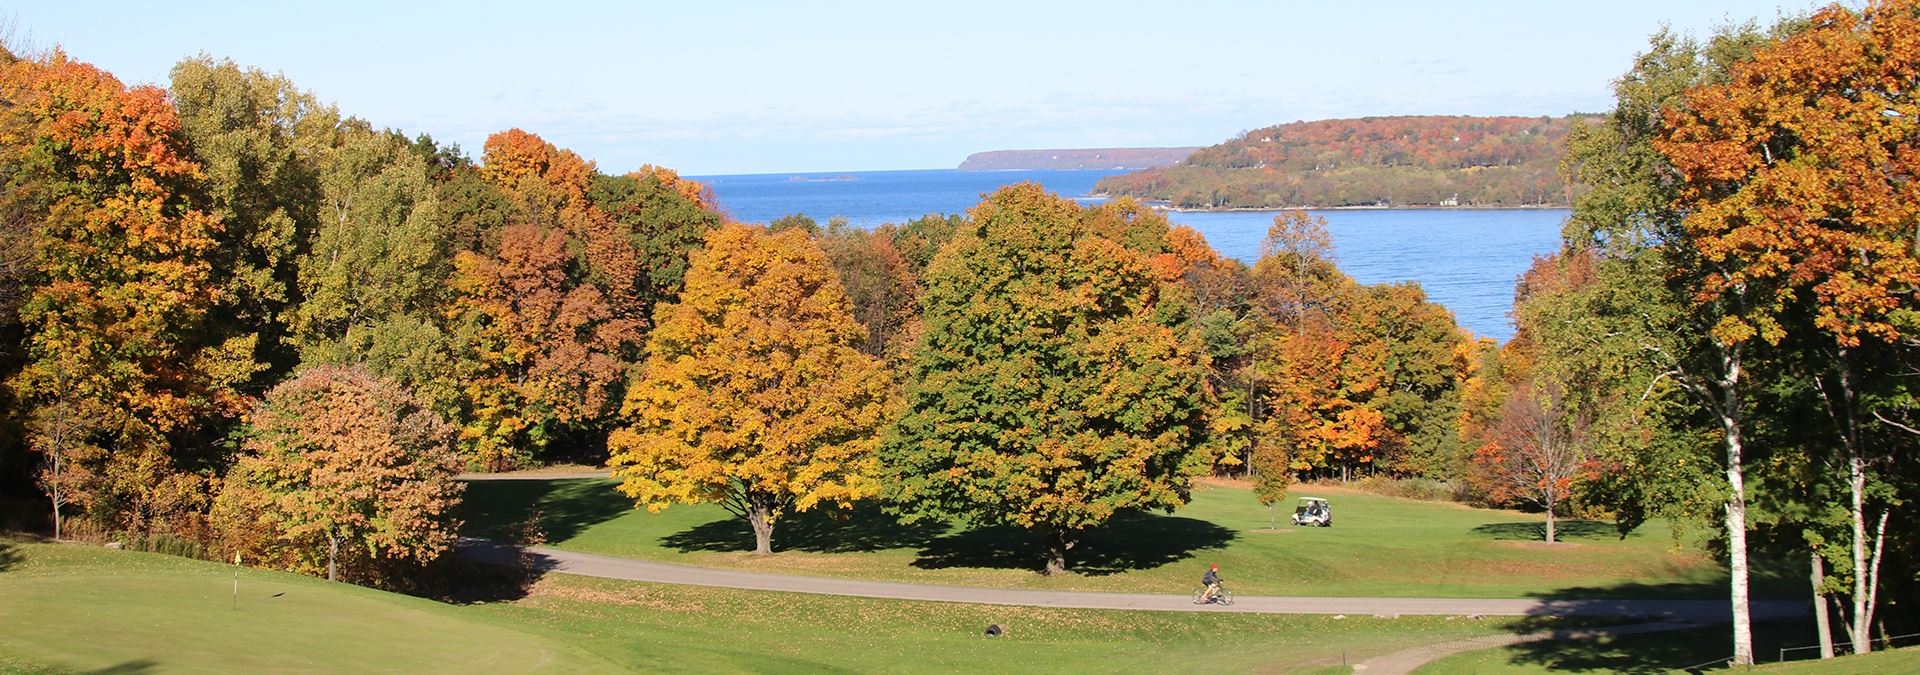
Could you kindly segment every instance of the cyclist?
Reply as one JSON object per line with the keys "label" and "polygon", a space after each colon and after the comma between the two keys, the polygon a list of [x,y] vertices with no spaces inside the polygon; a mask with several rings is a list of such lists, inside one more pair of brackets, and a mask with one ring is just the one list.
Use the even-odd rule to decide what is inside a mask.
{"label": "cyclist", "polygon": [[1219,567],[1217,563],[1212,563],[1208,571],[1203,575],[1202,582],[1206,588],[1202,598],[1203,603],[1213,601],[1219,592],[1223,579],[1219,572]]}

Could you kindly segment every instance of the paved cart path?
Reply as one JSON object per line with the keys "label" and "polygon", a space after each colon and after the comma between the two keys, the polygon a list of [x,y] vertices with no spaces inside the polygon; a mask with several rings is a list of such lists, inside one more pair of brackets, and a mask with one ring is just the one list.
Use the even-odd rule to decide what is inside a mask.
{"label": "paved cart path", "polygon": [[[1689,622],[1723,622],[1730,612],[1726,601],[1635,599],[1502,599],[1280,596],[1236,596],[1233,606],[1194,605],[1188,595],[1059,591],[967,587],[779,574],[690,566],[576,552],[536,546],[525,551],[537,568],[569,574],[648,582],[887,599],[1064,608],[1296,614],[1554,616],[1574,617],[1619,616]],[[515,548],[486,540],[464,540],[461,545],[462,555],[484,562],[511,564],[518,558]],[[1808,609],[1800,602],[1762,601],[1753,603],[1754,620],[1798,617]]]}

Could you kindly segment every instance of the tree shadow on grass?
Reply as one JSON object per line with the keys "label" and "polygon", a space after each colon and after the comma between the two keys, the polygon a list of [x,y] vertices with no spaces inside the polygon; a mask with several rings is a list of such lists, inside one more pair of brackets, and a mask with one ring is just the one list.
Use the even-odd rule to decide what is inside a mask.
{"label": "tree shadow on grass", "polygon": [[557,542],[572,538],[590,526],[611,520],[633,509],[634,503],[618,491],[610,480],[598,478],[581,479],[517,480],[485,480],[469,481],[458,514],[465,524],[461,530],[467,536],[494,539],[506,538],[514,531],[515,525],[537,515],[539,528],[547,541]]}
{"label": "tree shadow on grass", "polygon": [[[1698,673],[1723,668],[1732,653],[1730,624],[1717,624],[1702,627],[1601,637],[1541,640],[1499,648],[1510,664],[1537,667],[1558,672],[1658,673],[1680,671]],[[1771,662],[1777,659],[1782,647],[1798,645],[1811,637],[1812,631],[1809,621],[1777,621],[1754,623],[1755,660]]]}
{"label": "tree shadow on grass", "polygon": [[14,543],[0,538],[0,572],[3,572],[18,564],[23,561],[23,557],[18,550]]}
{"label": "tree shadow on grass", "polygon": [[97,670],[85,671],[91,675],[127,675],[153,672],[159,668],[159,662],[149,659],[135,659]]}
{"label": "tree shadow on grass", "polygon": [[[1191,518],[1136,512],[1123,512],[1101,527],[1091,529],[1068,555],[1069,570],[1083,575],[1100,576],[1160,567],[1193,558],[1198,551],[1224,547],[1237,536],[1233,531],[1210,522]],[[929,541],[912,564],[923,569],[966,567],[1009,569],[1040,569],[1044,566],[1045,546],[1041,536],[1026,529],[1001,525],[975,528]]]}
{"label": "tree shadow on grass", "polygon": [[[774,551],[802,551],[816,553],[860,553],[884,550],[921,547],[946,532],[948,526],[938,523],[902,524],[872,503],[860,503],[847,512],[817,509],[785,516],[777,522],[772,541]],[[749,524],[737,518],[729,517],[689,528],[662,538],[662,544],[683,552],[735,552],[752,551],[756,543]]]}
{"label": "tree shadow on grass", "polygon": [[[1545,522],[1511,522],[1486,524],[1475,527],[1473,532],[1495,540],[1535,541],[1545,542]],[[1625,538],[1614,524],[1596,520],[1562,520],[1556,522],[1556,540],[1567,541],[1583,539]]]}

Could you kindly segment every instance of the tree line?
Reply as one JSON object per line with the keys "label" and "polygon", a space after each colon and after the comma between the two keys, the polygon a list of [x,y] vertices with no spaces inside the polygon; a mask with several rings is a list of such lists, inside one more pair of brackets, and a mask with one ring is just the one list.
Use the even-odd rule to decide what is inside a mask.
{"label": "tree line", "polygon": [[966,216],[934,216],[865,231],[794,215],[760,227],[729,223],[703,187],[656,166],[611,176],[575,154],[515,128],[487,138],[481,157],[346,116],[280,77],[203,57],[180,62],[168,89],[132,87],[60,52],[6,58],[6,137],[5,471],[10,511],[46,514],[54,534],[159,533],[261,564],[379,583],[449,549],[461,470],[498,471],[557,461],[607,462],[639,505],[711,500],[736,511],[771,552],[775,524],[789,512],[880,497],[902,517],[1017,523],[1043,536],[1044,570],[1062,571],[1080,534],[1122,511],[1183,505],[1195,475],[1261,468],[1278,493],[1295,470],[1448,464],[1462,453],[1448,421],[1472,341],[1413,286],[1361,287],[1298,238],[1327,242],[1323,223],[1293,213],[1275,230],[1274,259],[1253,267],[1219,257],[1197,233],[1127,199],[1088,209],[1027,184],[994,192]]}

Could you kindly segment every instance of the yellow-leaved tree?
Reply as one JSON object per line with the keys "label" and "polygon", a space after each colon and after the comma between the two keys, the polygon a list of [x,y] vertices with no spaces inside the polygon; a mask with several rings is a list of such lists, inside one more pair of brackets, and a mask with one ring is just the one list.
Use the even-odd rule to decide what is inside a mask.
{"label": "yellow-leaved tree", "polygon": [[611,434],[609,464],[623,492],[653,512],[676,503],[717,503],[752,525],[758,554],[770,553],[773,528],[781,515],[825,504],[843,508],[876,492],[872,462],[878,434],[896,407],[897,395],[883,364],[858,349],[867,332],[852,318],[849,301],[825,254],[800,230],[771,233],[759,227],[735,224],[708,233],[703,248],[693,254],[679,301],[658,306],[641,379],[628,391],[622,410],[627,425]]}

